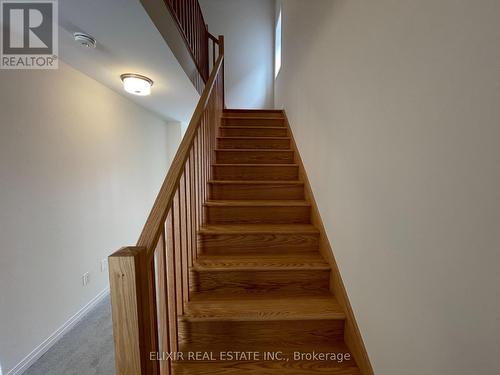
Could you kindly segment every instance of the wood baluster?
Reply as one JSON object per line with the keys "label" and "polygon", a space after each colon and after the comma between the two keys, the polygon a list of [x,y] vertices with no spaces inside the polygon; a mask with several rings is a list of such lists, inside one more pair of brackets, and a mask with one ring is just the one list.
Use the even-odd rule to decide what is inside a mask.
{"label": "wood baluster", "polygon": [[186,18],[185,23],[186,21],[185,28],[188,35],[188,40],[191,47],[193,45],[191,44],[190,43],[191,39],[190,26],[191,9],[190,4],[190,0],[186,0],[185,7],[186,5]]}
{"label": "wood baluster", "polygon": [[[200,11],[198,10],[197,13],[197,18],[196,22],[197,26],[196,28],[197,42],[197,47],[200,52],[199,51],[200,56],[203,56],[202,43],[202,28],[203,22],[202,24],[202,19]],[[197,3],[197,8],[199,9],[199,7]]]}
{"label": "wood baluster", "polygon": [[205,157],[204,138],[205,134],[204,128],[205,118],[205,114],[203,114],[202,117],[202,123],[200,127],[200,165],[201,173],[200,175],[201,179],[200,184],[201,196],[203,204],[206,202],[204,192],[204,185],[205,179],[204,175],[205,171],[204,163]]}
{"label": "wood baluster", "polygon": [[[211,163],[212,145],[212,133],[211,129],[213,121],[213,95],[209,101],[209,103],[207,109],[207,115],[208,119],[207,124],[207,164],[209,167]],[[210,168],[207,168],[207,178],[209,181],[210,177]]]}
{"label": "wood baluster", "polygon": [[198,220],[197,227],[200,228],[203,222],[203,211],[202,200],[200,191],[201,181],[200,177],[201,173],[200,162],[201,158],[200,154],[199,133],[197,134],[195,146],[196,145],[196,184],[197,206],[197,218]]}
{"label": "wood baluster", "polygon": [[205,41],[205,37],[206,31],[207,26],[205,24],[203,29],[201,23],[200,26],[200,39],[201,59],[201,66],[205,76],[205,68],[206,60],[205,62],[206,59],[208,63],[208,55],[205,55],[206,53],[208,54],[208,49],[207,51],[205,47],[205,43],[208,43],[208,41]]}
{"label": "wood baluster", "polygon": [[199,36],[197,30],[198,30],[199,18],[199,13],[197,5],[198,5],[198,0],[193,0],[193,34],[196,48],[198,57],[200,55],[199,44]]}
{"label": "wood baluster", "polygon": [[183,28],[186,39],[188,46],[190,45],[189,40],[189,24],[188,26],[189,20],[189,0],[183,0]]}
{"label": "wood baluster", "polygon": [[191,261],[192,263],[196,260],[197,256],[197,239],[196,235],[197,231],[196,220],[196,213],[195,209],[196,205],[195,192],[195,182],[194,159],[194,148],[191,148],[189,160],[190,164],[189,166],[190,170],[190,188],[189,186],[190,194],[190,202],[191,202],[189,211],[191,220],[191,239],[192,251],[191,255],[192,257]]}
{"label": "wood baluster", "polygon": [[197,13],[196,4],[197,0],[192,0],[191,2],[192,10],[192,14],[191,31],[193,38],[193,50],[196,51],[194,55],[195,55],[195,60],[199,62],[199,54],[197,34],[196,30],[198,25],[197,18]]}
{"label": "wood baluster", "polygon": [[184,28],[188,42],[189,40],[189,2],[188,0],[184,0],[183,2],[184,8]]}
{"label": "wood baluster", "polygon": [[[145,283],[143,287],[144,292],[149,295],[149,303],[148,310],[149,316],[150,348],[153,349],[149,352],[159,352],[158,324],[156,290],[156,281],[155,283],[156,276],[154,258],[153,254],[146,253],[144,255],[147,270],[146,271],[147,277],[143,279]],[[150,368],[152,374],[159,374],[159,361],[149,361],[152,362],[148,367]]]}
{"label": "wood baluster", "polygon": [[[216,144],[217,140],[216,128],[217,104],[217,91],[216,88],[214,94],[212,98],[211,111],[211,119],[212,117],[211,126],[211,138],[210,161],[210,166],[213,165],[215,158],[215,150],[217,146]],[[211,179],[212,177],[212,170],[213,169],[209,168],[209,175]]]}
{"label": "wood baluster", "polygon": [[[163,230],[160,236],[154,255],[156,274],[156,291],[157,305],[158,337],[158,342],[159,352],[170,352],[171,345],[170,344],[169,303],[168,282],[166,258],[165,229]],[[159,363],[160,375],[171,375],[170,361],[160,361]]]}
{"label": "wood baluster", "polygon": [[204,156],[203,151],[203,127],[200,127],[200,135],[198,141],[198,143],[200,151],[200,189],[201,211],[201,220],[204,225],[205,223],[205,208],[204,204],[205,202],[205,198],[203,195],[203,160]]}
{"label": "wood baluster", "polygon": [[202,195],[203,199],[206,203],[207,199],[208,201],[206,191],[207,182],[208,180],[206,171],[207,171],[206,165],[207,155],[207,147],[206,143],[207,133],[206,127],[207,123],[207,116],[206,111],[203,116],[204,120],[204,123],[202,128],[203,136],[200,141],[201,141],[202,153],[202,178],[203,176],[202,185]]}
{"label": "wood baluster", "polygon": [[[206,26],[204,25],[204,21],[202,16],[200,12],[199,34],[200,46],[200,47],[202,55],[205,56],[204,44],[209,42],[205,40],[206,33]],[[205,71],[205,75],[206,77],[206,73]]]}
{"label": "wood baluster", "polygon": [[[224,60],[222,63],[222,70],[220,78],[221,78],[222,82],[222,106],[223,110],[225,106],[225,94],[224,90],[225,84],[224,85],[225,79],[224,70]],[[219,36],[219,56],[224,54],[224,36],[220,35]]]}
{"label": "wood baluster", "polygon": [[200,40],[198,33],[198,26],[200,22],[200,19],[198,11],[198,0],[193,0],[193,33],[194,43],[196,50],[196,56],[197,60],[201,60],[201,54],[199,42]]}
{"label": "wood baluster", "polygon": [[204,185],[205,191],[205,199],[208,200],[208,191],[207,187],[209,178],[208,170],[210,150],[209,140],[210,136],[210,132],[209,128],[210,124],[210,120],[209,111],[206,111],[205,115],[206,119],[205,124],[205,181]]}
{"label": "wood baluster", "polygon": [[182,265],[183,294],[183,302],[186,303],[189,301],[189,268],[188,241],[187,237],[186,202],[186,180],[185,167],[184,171],[181,177],[180,184],[179,192],[180,200],[180,221],[181,243],[182,255],[181,253]]}
{"label": "wood baluster", "polygon": [[184,287],[183,278],[182,255],[181,221],[180,210],[180,196],[179,189],[178,187],[174,197],[173,204],[172,214],[173,218],[174,240],[175,262],[175,266],[177,302],[177,309],[181,316],[184,312]]}
{"label": "wood baluster", "polygon": [[[202,117],[202,122],[200,128],[200,136],[201,158],[201,192],[203,205],[206,201],[205,192],[205,167],[204,163],[205,159],[205,147],[204,143],[205,131],[204,127],[205,121],[205,114],[203,114]],[[205,217],[203,221],[204,223],[205,221]]]}
{"label": "wood baluster", "polygon": [[183,0],[178,0],[178,13],[179,23],[182,29],[184,25],[183,16]]}
{"label": "wood baluster", "polygon": [[199,133],[198,145],[199,149],[199,189],[201,206],[201,210],[200,214],[202,224],[206,223],[205,222],[205,209],[204,205],[205,201],[203,193],[203,180],[204,182],[203,175],[204,168],[203,163],[203,143],[202,141],[203,137],[203,133],[202,126],[200,126]]}
{"label": "wood baluster", "polygon": [[190,0],[189,3],[189,18],[188,25],[189,29],[190,39],[191,46],[194,51],[195,59],[196,59],[198,51],[197,50],[195,42],[195,35],[194,31],[195,25],[195,20],[194,13],[195,15],[194,1],[198,1],[196,0]]}
{"label": "wood baluster", "polygon": [[195,207],[197,224],[196,225],[197,230],[199,229],[200,225],[200,214],[199,216],[201,203],[199,195],[199,167],[198,162],[199,164],[198,145],[198,135],[196,135],[193,145],[194,153],[194,165],[195,187],[195,200],[196,204]]}
{"label": "wood baluster", "polygon": [[185,25],[183,17],[184,0],[179,0],[179,8],[178,12],[179,18],[179,22],[181,26],[182,31],[183,30]]}
{"label": "wood baluster", "polygon": [[187,242],[188,266],[191,267],[193,266],[193,254],[192,231],[191,206],[192,205],[191,190],[191,165],[190,156],[189,156],[186,163],[185,168],[185,204],[186,220],[185,224],[186,230]]}
{"label": "wood baluster", "polygon": [[[209,177],[210,173],[209,174],[210,168],[210,112],[206,110],[205,115],[207,117],[207,121],[205,123],[205,150],[206,154],[205,161],[205,176],[206,178],[204,188],[205,186],[205,199],[208,200],[208,189],[207,189]],[[209,104],[210,106],[210,101]]]}
{"label": "wood baluster", "polygon": [[172,352],[179,352],[178,333],[178,292],[177,294],[178,287],[176,271],[175,247],[173,209],[171,209],[166,219],[165,225],[166,259],[166,267],[168,294],[168,311],[170,346]]}
{"label": "wood baluster", "polygon": [[194,14],[193,23],[193,33],[197,52],[197,56],[201,55],[199,40],[200,41],[198,29],[199,31],[199,26],[200,14],[198,8],[198,0],[193,0],[193,9]]}
{"label": "wood baluster", "polygon": [[209,169],[210,151],[210,145],[209,141],[210,137],[210,128],[209,130],[210,122],[210,118],[209,111],[206,111],[205,114],[206,121],[205,122],[205,179],[204,186],[205,190],[204,195],[205,193],[205,199],[208,200],[207,187],[209,176],[209,172],[208,174]]}
{"label": "wood baluster", "polygon": [[212,45],[212,67],[215,66],[216,56],[216,47],[215,49],[216,43],[212,40],[211,39]]}
{"label": "wood baluster", "polygon": [[199,219],[198,212],[199,214],[198,208],[199,204],[198,195],[198,190],[197,167],[197,138],[195,138],[192,149],[193,155],[192,171],[193,175],[193,203],[194,225],[194,235],[195,243],[194,259],[195,261],[198,255],[197,248],[198,250],[197,239],[197,232],[199,229]]}

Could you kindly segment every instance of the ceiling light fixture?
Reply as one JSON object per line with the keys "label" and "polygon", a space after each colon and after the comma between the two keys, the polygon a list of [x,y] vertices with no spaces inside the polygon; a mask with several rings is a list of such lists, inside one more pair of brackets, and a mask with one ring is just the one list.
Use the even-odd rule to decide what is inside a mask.
{"label": "ceiling light fixture", "polygon": [[73,35],[76,42],[77,42],[82,46],[88,48],[95,48],[97,43],[96,39],[89,35],[84,33],[79,32],[75,32]]}
{"label": "ceiling light fixture", "polygon": [[120,75],[120,77],[123,83],[124,90],[132,94],[136,95],[145,96],[150,95],[151,91],[151,86],[153,85],[153,81],[149,78],[138,74],[128,73]]}

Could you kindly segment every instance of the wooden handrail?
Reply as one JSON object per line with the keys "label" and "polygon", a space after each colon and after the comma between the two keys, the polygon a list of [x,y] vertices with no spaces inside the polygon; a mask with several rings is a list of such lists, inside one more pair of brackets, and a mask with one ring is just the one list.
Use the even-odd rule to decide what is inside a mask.
{"label": "wooden handrail", "polygon": [[218,38],[217,38],[209,32],[208,33],[208,37],[216,44],[218,44],[219,43]]}
{"label": "wooden handrail", "polygon": [[165,179],[141,234],[136,246],[146,248],[150,252],[154,249],[160,235],[163,223],[165,222],[168,211],[171,208],[176,189],[181,177],[185,163],[187,159],[195,137],[201,118],[213,89],[215,80],[223,66],[224,56],[222,53],[218,58],[200,99],[194,113],[184,137],[177,151],[167,175]]}
{"label": "wooden handrail", "polygon": [[214,161],[216,137],[224,105],[224,40],[221,35],[217,40],[219,55],[197,105],[187,130],[160,190],[136,246],[120,249],[109,257],[109,268],[116,367],[117,375],[172,375],[172,362],[158,360],[157,353],[179,352],[178,316],[183,314],[185,305],[190,299],[189,269],[197,258],[197,231],[204,224],[203,206],[208,197],[207,185],[212,176],[210,167]]}

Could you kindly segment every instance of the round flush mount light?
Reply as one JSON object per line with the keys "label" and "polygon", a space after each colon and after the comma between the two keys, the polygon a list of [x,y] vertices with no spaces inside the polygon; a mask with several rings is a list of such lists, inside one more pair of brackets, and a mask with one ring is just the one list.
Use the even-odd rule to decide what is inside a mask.
{"label": "round flush mount light", "polygon": [[75,32],[73,35],[76,42],[80,44],[82,46],[88,48],[95,48],[97,43],[96,39],[89,35],[84,33],[79,32]]}
{"label": "round flush mount light", "polygon": [[151,94],[151,86],[153,85],[153,81],[149,78],[138,74],[128,73],[120,75],[120,77],[123,83],[124,90],[130,93],[135,95],[146,96]]}

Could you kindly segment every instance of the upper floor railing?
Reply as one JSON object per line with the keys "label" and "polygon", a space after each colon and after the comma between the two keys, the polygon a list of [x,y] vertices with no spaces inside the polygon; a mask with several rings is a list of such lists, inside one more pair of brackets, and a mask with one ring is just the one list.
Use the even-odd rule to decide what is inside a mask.
{"label": "upper floor railing", "polygon": [[187,45],[189,46],[190,52],[200,74],[205,83],[209,77],[209,33],[198,0],[164,0],[175,19],[177,21],[178,27]]}

